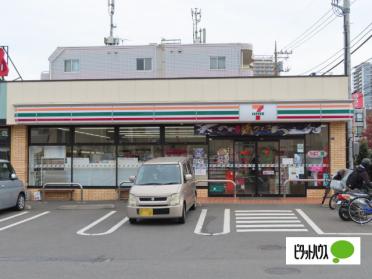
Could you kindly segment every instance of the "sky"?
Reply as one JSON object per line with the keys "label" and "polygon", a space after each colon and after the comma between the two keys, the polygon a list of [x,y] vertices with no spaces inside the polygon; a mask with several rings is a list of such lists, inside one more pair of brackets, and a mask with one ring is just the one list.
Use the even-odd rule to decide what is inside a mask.
{"label": "sky", "polygon": [[[254,55],[272,55],[274,51],[274,42],[277,41],[279,50],[285,47],[310,27],[331,8],[331,0],[178,0],[115,0],[116,6],[114,21],[117,26],[113,35],[125,39],[124,44],[133,45],[160,43],[161,39],[181,39],[183,43],[192,43],[192,31],[191,8],[202,8],[202,20],[200,27],[207,28],[207,43],[229,43],[236,42],[253,44]],[[0,44],[9,46],[10,55],[24,80],[40,79],[40,72],[49,70],[48,58],[58,46],[92,46],[103,45],[103,38],[109,34],[109,18],[106,0],[0,0],[1,23],[0,28]],[[319,64],[343,48],[343,19],[339,17],[303,45],[293,49],[293,53],[285,62],[285,67],[290,70],[285,75],[299,75]],[[351,15],[351,38],[353,38],[372,22],[372,0],[352,0]],[[354,66],[372,57],[372,39],[352,56],[352,65]],[[341,65],[332,71],[332,74],[343,74],[343,67]],[[12,67],[7,81],[18,77]]]}

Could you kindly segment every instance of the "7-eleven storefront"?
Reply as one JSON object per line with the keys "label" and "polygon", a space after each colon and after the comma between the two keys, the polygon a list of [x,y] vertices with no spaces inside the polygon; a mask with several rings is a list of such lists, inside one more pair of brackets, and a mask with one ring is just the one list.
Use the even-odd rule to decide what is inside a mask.
{"label": "7-eleven storefront", "polygon": [[[38,191],[43,184],[49,182],[78,182],[84,186],[86,199],[116,199],[116,187],[131,175],[135,175],[138,168],[144,161],[161,156],[188,156],[192,158],[195,175],[201,179],[233,179],[237,184],[238,196],[280,196],[285,193],[289,196],[307,196],[322,195],[323,183],[294,183],[284,189],[284,181],[290,178],[327,178],[338,169],[346,166],[346,124],[353,114],[351,101],[347,99],[346,79],[342,77],[324,78],[243,78],[144,80],[23,82],[8,83],[8,123],[11,127],[12,161],[21,177],[26,181],[30,191]],[[234,190],[231,184],[208,183],[199,185],[199,195],[210,196],[231,196]]]}

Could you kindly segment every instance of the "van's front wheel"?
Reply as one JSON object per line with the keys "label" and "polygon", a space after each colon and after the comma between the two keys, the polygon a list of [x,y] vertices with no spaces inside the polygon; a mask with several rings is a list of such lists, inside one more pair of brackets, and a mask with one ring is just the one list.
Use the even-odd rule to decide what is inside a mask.
{"label": "van's front wheel", "polygon": [[196,210],[197,204],[197,195],[195,191],[195,194],[194,203],[190,209],[191,210]]}
{"label": "van's front wheel", "polygon": [[185,224],[186,220],[186,204],[183,205],[183,210],[182,217],[179,218],[178,221],[179,224]]}

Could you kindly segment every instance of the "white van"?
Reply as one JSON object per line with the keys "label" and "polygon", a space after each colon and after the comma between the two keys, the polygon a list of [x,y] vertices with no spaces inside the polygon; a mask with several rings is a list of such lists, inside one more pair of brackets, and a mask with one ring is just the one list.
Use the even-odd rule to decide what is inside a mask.
{"label": "white van", "polygon": [[136,177],[130,178],[134,183],[129,192],[128,208],[128,216],[131,223],[136,223],[138,219],[177,218],[179,223],[185,223],[187,210],[192,210],[196,208],[197,201],[195,179],[190,159],[183,157],[161,157],[146,162],[140,167]]}

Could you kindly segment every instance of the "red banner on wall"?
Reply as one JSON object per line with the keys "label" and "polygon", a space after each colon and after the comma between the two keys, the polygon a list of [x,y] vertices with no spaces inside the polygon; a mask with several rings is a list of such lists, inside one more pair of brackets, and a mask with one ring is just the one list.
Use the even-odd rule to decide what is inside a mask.
{"label": "red banner on wall", "polygon": [[352,94],[354,108],[356,109],[360,109],[364,108],[364,96],[362,92],[356,92]]}
{"label": "red banner on wall", "polygon": [[0,77],[3,77],[8,75],[9,71],[9,69],[5,59],[5,54],[4,49],[0,48]]}

